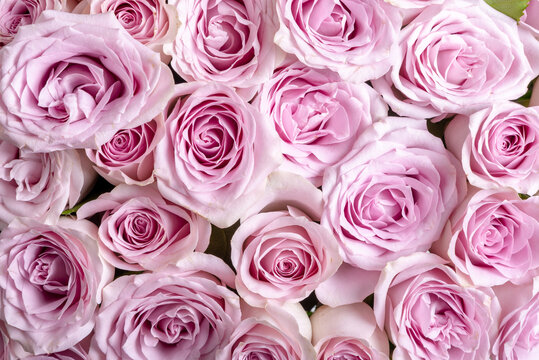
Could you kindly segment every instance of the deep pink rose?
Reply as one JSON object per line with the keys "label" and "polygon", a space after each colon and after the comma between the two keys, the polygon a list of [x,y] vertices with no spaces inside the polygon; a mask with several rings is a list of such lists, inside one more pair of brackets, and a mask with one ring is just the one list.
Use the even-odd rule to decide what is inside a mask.
{"label": "deep pink rose", "polygon": [[381,0],[365,0],[361,1],[347,0],[277,0],[277,11],[281,25],[275,36],[275,41],[284,51],[296,55],[301,62],[316,68],[327,68],[339,73],[341,78],[355,82],[362,82],[380,77],[388,71],[397,54],[398,35],[401,27],[402,19],[398,9]]}
{"label": "deep pink rose", "polygon": [[121,128],[132,128],[150,120],[161,112],[172,94],[173,78],[171,71],[165,64],[161,63],[158,55],[135,40],[122,28],[112,13],[97,15],[80,15],[46,10],[35,23],[21,28],[12,42],[0,50],[0,124],[3,128],[1,136],[7,137],[19,147],[27,147],[34,151],[50,151],[71,148],[97,148],[109,140]]}
{"label": "deep pink rose", "polygon": [[498,335],[492,347],[492,360],[536,360],[539,356],[539,294],[537,291],[537,284],[530,283],[517,286],[511,284],[495,287],[494,290],[500,302],[502,309],[502,315],[499,328]]}
{"label": "deep pink rose", "polygon": [[389,360],[389,343],[386,335],[378,326],[372,309],[365,303],[354,304],[336,307],[320,306],[310,317],[313,330],[313,343],[318,354],[316,360],[334,360],[347,359],[370,360]]}
{"label": "deep pink rose", "polygon": [[489,358],[490,348],[497,330],[499,311],[499,304],[491,291],[486,292],[470,287],[462,287],[455,272],[438,256],[427,253],[417,253],[389,263],[383,271],[375,292],[374,311],[378,324],[385,327],[391,341],[396,347],[391,358],[395,360],[451,360],[455,359],[472,360],[485,360]]}
{"label": "deep pink rose", "polygon": [[205,251],[209,243],[211,227],[208,221],[188,210],[164,200],[154,186],[141,187],[137,186],[120,185],[108,193],[103,194],[97,199],[84,204],[77,212],[78,218],[87,218],[99,213],[103,213],[99,229],[99,246],[104,258],[115,267],[127,270],[156,270],[190,255],[194,251]]}
{"label": "deep pink rose", "polygon": [[86,154],[91,161],[96,165],[95,170],[108,181],[115,185],[122,183],[138,185],[145,185],[154,181],[153,173],[154,167],[154,150],[158,143],[164,137],[164,123],[163,116],[161,113],[153,120],[131,129],[121,129],[107,142],[96,149],[87,149]]}
{"label": "deep pink rose", "polygon": [[493,9],[482,0],[449,0],[440,5],[434,5],[427,7],[409,24],[402,31],[400,37],[400,52],[391,71],[382,78],[373,81],[374,88],[380,92],[393,111],[402,116],[427,118],[454,113],[469,114],[497,102],[519,98],[526,93],[528,84],[536,75],[532,70],[524,52],[524,47],[520,39],[516,22],[507,16]]}
{"label": "deep pink rose", "polygon": [[259,307],[271,300],[281,303],[300,301],[305,298],[322,282],[334,274],[342,261],[339,255],[336,241],[330,232],[315,221],[319,221],[322,203],[321,194],[313,185],[298,175],[279,173],[273,173],[267,186],[277,197],[269,199],[260,212],[243,219],[231,240],[231,254],[232,262],[237,272],[236,279],[236,286],[239,294],[248,304]]}
{"label": "deep pink rose", "polygon": [[516,283],[522,283],[539,274],[539,205],[539,197],[532,197],[526,200],[521,200],[516,192],[506,189],[477,191],[476,188],[467,198],[453,213],[439,242],[435,244],[434,249],[438,254],[452,261],[458,273],[468,276],[473,284],[477,286],[490,286],[499,285],[509,281]]}
{"label": "deep pink rose", "polygon": [[472,185],[486,189],[493,189],[503,187],[510,187],[521,193],[533,195],[539,191],[539,106],[527,107],[511,102],[501,102],[468,116],[456,116],[446,128],[445,137],[448,148],[461,160],[464,171]]}
{"label": "deep pink rose", "polygon": [[69,10],[65,0],[3,0],[0,4],[0,48],[9,43],[17,32],[20,26],[31,24],[35,22],[35,21],[44,10]]}
{"label": "deep pink rose", "polygon": [[441,140],[428,133],[425,121],[402,118],[387,118],[386,121],[375,123],[360,136],[354,150],[344,158],[342,162],[326,171],[322,188],[325,204],[321,224],[333,231],[339,243],[345,262],[366,270],[381,270],[387,262],[417,251],[426,251],[440,235],[447,219],[453,210],[464,196],[466,191],[465,177],[457,161],[444,147]]}
{"label": "deep pink rose", "polygon": [[92,359],[122,360],[135,359],[139,360],[154,359],[214,360],[217,348],[224,345],[241,320],[239,297],[225,286],[233,286],[233,272],[223,261],[215,257],[201,253],[197,253],[174,266],[156,272],[120,277],[104,289],[104,297],[96,321],[95,334],[90,352]]}
{"label": "deep pink rose", "polygon": [[29,219],[14,220],[0,235],[0,318],[5,321],[10,341],[18,342],[26,352],[38,355],[63,351],[77,344],[91,332],[94,326],[94,317],[97,305],[101,302],[101,289],[113,279],[114,270],[98,256],[97,239],[97,227],[88,221],[61,218],[57,226],[45,225]]}
{"label": "deep pink rose", "polygon": [[365,84],[352,84],[344,81],[336,74],[328,70],[319,70],[307,67],[300,62],[289,60],[274,71],[272,78],[262,86],[261,90],[254,103],[265,117],[272,120],[275,128],[281,140],[281,149],[285,159],[282,169],[300,174],[310,180],[317,186],[321,186],[323,173],[326,168],[336,163],[351,150],[353,144],[361,132],[372,123],[387,116],[387,107],[376,92]]}
{"label": "deep pink rose", "polygon": [[269,303],[265,308],[253,308],[241,302],[242,318],[243,319],[232,334],[228,343],[217,352],[215,359],[220,360],[270,359],[275,360],[313,360],[316,352],[310,342],[311,330],[308,315],[299,303],[291,303],[284,307]]}
{"label": "deep pink rose", "polygon": [[[255,87],[268,80],[278,60],[276,47],[273,42],[276,26],[273,1],[261,0],[168,0],[171,4],[176,6],[180,25],[174,42],[164,46],[165,53],[172,56],[171,67],[187,81],[199,81],[216,82],[243,89]],[[253,93],[249,89],[247,97],[252,97]]]}
{"label": "deep pink rose", "polygon": [[0,140],[0,230],[16,217],[30,217],[51,223],[56,222],[62,212],[67,207],[72,207],[85,195],[95,179],[95,172],[91,169],[91,165],[82,153],[74,150],[59,151],[48,153],[34,153],[28,150],[18,148],[7,141]]}
{"label": "deep pink rose", "polygon": [[227,227],[233,224],[243,215],[250,205],[263,192],[267,176],[280,164],[281,156],[276,141],[276,135],[269,122],[251,105],[238,96],[231,87],[218,84],[189,83],[177,85],[175,94],[168,107],[165,123],[165,137],[158,145],[155,151],[155,173],[159,190],[165,198],[188,208],[208,218],[210,222],[220,227]]}

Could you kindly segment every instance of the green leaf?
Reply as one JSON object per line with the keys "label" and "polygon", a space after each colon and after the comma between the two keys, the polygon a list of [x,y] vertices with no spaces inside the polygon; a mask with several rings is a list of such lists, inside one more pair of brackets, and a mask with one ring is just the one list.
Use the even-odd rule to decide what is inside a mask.
{"label": "green leaf", "polygon": [[529,3],[530,0],[485,0],[485,2],[495,9],[514,19],[518,21],[522,16]]}
{"label": "green leaf", "polygon": [[530,198],[530,195],[524,194],[519,194],[519,196],[522,200],[526,200],[526,199]]}
{"label": "green leaf", "polygon": [[68,209],[66,210],[61,213],[61,215],[68,216],[66,215],[71,215],[77,212],[80,207],[85,203],[81,202],[73,207],[74,208]]}

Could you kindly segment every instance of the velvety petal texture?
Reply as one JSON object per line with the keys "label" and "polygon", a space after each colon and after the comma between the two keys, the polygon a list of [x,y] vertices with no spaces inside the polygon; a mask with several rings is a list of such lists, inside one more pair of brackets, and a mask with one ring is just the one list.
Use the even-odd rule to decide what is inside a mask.
{"label": "velvety petal texture", "polygon": [[344,81],[332,71],[307,67],[300,62],[289,59],[275,70],[271,79],[263,85],[254,103],[265,117],[272,120],[275,128],[281,140],[281,147],[285,160],[281,168],[285,171],[295,172],[312,181],[316,186],[320,186],[325,169],[341,160],[351,149],[358,136],[372,123],[387,117],[387,107],[373,89],[365,84],[355,84]]}
{"label": "velvety petal texture", "polygon": [[228,227],[242,217],[252,203],[263,193],[267,177],[280,163],[281,155],[276,143],[277,136],[271,126],[253,106],[245,101],[229,86],[216,84],[188,83],[178,85],[166,112],[165,128],[165,137],[158,145],[155,151],[155,174],[159,190],[165,198],[200,214],[219,227]]}
{"label": "velvety petal texture", "polygon": [[101,213],[99,232],[99,246],[104,258],[115,267],[127,270],[155,270],[189,256],[193,251],[205,251],[209,243],[211,226],[207,220],[182,207],[164,200],[154,186],[141,187],[137,186],[120,185],[108,193],[103,194],[97,199],[84,204],[77,212],[78,218],[88,218]]}
{"label": "velvety petal texture", "polygon": [[21,28],[12,42],[0,50],[0,135],[8,138],[19,147],[39,151],[51,151],[72,148],[97,148],[109,140],[121,128],[136,127],[148,121],[161,112],[172,94],[173,78],[171,71],[165,64],[161,63],[158,55],[132,38],[111,13],[99,15],[80,15],[46,10],[35,23]]}
{"label": "velvety petal texture", "polygon": [[275,41],[283,50],[298,57],[300,61],[312,67],[329,69],[335,71],[344,79],[359,83],[382,76],[388,71],[397,55],[398,36],[402,22],[402,18],[398,9],[381,0],[276,0],[280,27],[275,36]]}
{"label": "velvety petal texture", "polygon": [[88,221],[62,218],[56,226],[45,225],[30,219],[15,220],[0,234],[0,317],[5,323],[10,341],[19,343],[25,351],[35,355],[59,352],[70,348],[86,337],[94,329],[96,308],[101,301],[101,289],[113,279],[114,269],[102,260],[98,252],[97,241],[97,227]]}
{"label": "velvety petal texture", "polygon": [[324,208],[321,224],[332,231],[337,238],[345,262],[366,270],[381,270],[387,262],[417,251],[425,251],[439,238],[446,221],[453,210],[464,197],[466,192],[465,177],[456,158],[445,149],[442,142],[427,131],[425,122],[413,119],[389,117],[385,121],[375,123],[360,136],[353,150],[340,163],[326,171],[322,188],[324,196]]}
{"label": "velvety petal texture", "polygon": [[7,141],[0,140],[0,229],[4,228],[12,220],[16,217],[31,217],[45,222],[52,223],[56,222],[66,207],[73,207],[87,192],[94,181],[96,176],[84,154],[75,150],[58,151],[47,153],[35,153],[27,149],[20,149]]}
{"label": "velvety petal texture", "polygon": [[96,319],[96,327],[90,354],[95,359],[125,360],[130,359],[158,359],[213,360],[218,347],[223,346],[241,321],[241,315],[238,296],[226,287],[232,285],[234,273],[221,259],[201,253],[196,253],[189,258],[161,271],[120,277],[104,289],[104,299]]}
{"label": "velvety petal texture", "polygon": [[520,39],[517,24],[514,20],[492,8],[482,0],[447,0],[443,4],[426,7],[416,18],[400,32],[400,51],[390,72],[380,79],[373,81],[374,88],[380,92],[393,111],[402,116],[429,118],[454,113],[469,114],[497,102],[519,98],[526,93],[528,84],[537,74],[532,68],[526,56],[524,46]]}
{"label": "velvety petal texture", "polygon": [[447,360],[460,359],[467,360],[488,359],[491,345],[496,335],[500,308],[492,290],[484,292],[472,287],[462,287],[454,271],[438,256],[427,253],[417,253],[399,259],[388,264],[384,270],[375,291],[374,311],[378,324],[385,327],[391,341],[396,347],[392,356],[394,360]]}
{"label": "velvety petal texture", "polygon": [[508,281],[516,283],[523,283],[529,281],[539,273],[539,204],[539,197],[532,197],[523,201],[514,191],[507,189],[477,191],[476,188],[452,215],[439,242],[435,244],[434,249],[436,253],[451,260],[458,272],[467,277],[477,286],[491,286],[500,285]]}
{"label": "velvety petal texture", "polygon": [[539,106],[526,107],[512,102],[502,102],[467,116],[456,116],[446,128],[445,137],[448,148],[459,158],[470,183],[475,186],[486,189],[493,189],[503,187],[510,187],[521,193],[533,195],[539,191]]}

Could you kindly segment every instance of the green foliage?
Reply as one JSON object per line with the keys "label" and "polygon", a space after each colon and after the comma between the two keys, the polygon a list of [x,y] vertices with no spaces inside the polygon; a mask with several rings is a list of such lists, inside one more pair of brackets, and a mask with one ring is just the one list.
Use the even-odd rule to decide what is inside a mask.
{"label": "green foliage", "polygon": [[486,3],[497,10],[518,21],[522,16],[529,3],[530,0],[485,0]]}

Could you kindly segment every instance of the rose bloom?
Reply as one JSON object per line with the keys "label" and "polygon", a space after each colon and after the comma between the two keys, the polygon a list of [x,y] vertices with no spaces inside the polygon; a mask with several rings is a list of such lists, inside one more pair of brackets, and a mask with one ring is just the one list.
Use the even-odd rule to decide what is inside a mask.
{"label": "rose bloom", "polygon": [[378,326],[372,309],[366,303],[356,303],[348,305],[336,307],[322,306],[317,308],[310,318],[313,331],[313,342],[318,353],[317,360],[359,359],[364,360],[389,360],[389,345],[387,336]]}
{"label": "rose bloom", "polygon": [[59,151],[48,153],[35,153],[24,149],[20,149],[8,142],[0,140],[0,230],[16,217],[30,217],[51,223],[56,222],[62,211],[67,207],[72,207],[85,195],[95,179],[95,174],[83,154],[73,150]]}
{"label": "rose bloom", "polygon": [[173,41],[177,31],[178,26],[177,21],[177,13],[174,6],[167,4],[165,0],[83,0],[77,7],[75,11],[79,13],[90,14],[97,14],[109,12],[113,13],[120,23],[132,37],[153,50],[160,53],[163,60],[170,61],[170,57],[164,55],[162,49],[164,44]]}
{"label": "rose bloom", "polygon": [[283,307],[273,304],[269,304],[264,308],[253,308],[241,301],[242,321],[231,335],[228,344],[218,351],[215,360],[222,360],[267,359],[280,360],[313,360],[316,352],[310,342],[311,334],[311,328],[307,314],[299,303],[290,303]]}
{"label": "rose bloom", "polygon": [[235,223],[264,190],[266,178],[280,163],[280,151],[275,145],[276,135],[270,125],[255,108],[237,95],[232,88],[219,84],[189,83],[177,85],[174,97],[168,106],[165,124],[165,137],[158,145],[155,151],[155,174],[159,190],[165,198],[200,214],[219,227],[228,227]]}
{"label": "rose bloom", "polygon": [[321,224],[334,232],[339,244],[345,262],[366,270],[381,270],[387,262],[408,254],[429,249],[432,243],[439,238],[446,221],[453,210],[464,196],[466,191],[465,177],[457,161],[444,147],[442,141],[428,132],[424,121],[402,118],[388,118],[383,122],[377,122],[360,136],[354,150],[337,165],[326,170],[322,187],[325,201]]}
{"label": "rose bloom", "polygon": [[301,62],[316,68],[327,68],[339,73],[341,78],[354,82],[362,82],[382,76],[389,70],[393,60],[397,55],[397,45],[402,19],[398,9],[386,3],[382,0],[364,0],[360,1],[346,0],[323,0],[317,1],[295,0],[277,0],[277,11],[281,25],[275,36],[275,42],[286,52],[296,55]]}
{"label": "rose bloom", "polygon": [[45,225],[29,219],[14,220],[0,235],[0,317],[5,323],[10,341],[18,342],[24,350],[37,355],[63,351],[73,346],[86,337],[94,328],[94,317],[97,305],[101,302],[101,288],[113,279],[114,269],[104,263],[98,254],[97,241],[97,227],[88,221],[61,218],[57,226]]}
{"label": "rose bloom", "polygon": [[125,31],[111,13],[90,16],[51,11],[45,11],[35,23],[21,28],[14,40],[0,51],[0,124],[3,128],[2,133],[19,147],[27,147],[32,150],[46,152],[71,148],[97,148],[109,140],[121,128],[132,128],[150,120],[162,111],[171,94],[173,83],[172,73],[160,60],[158,55],[135,40]]}
{"label": "rose bloom", "polygon": [[[247,89],[263,83],[269,78],[279,58],[273,39],[276,29],[275,9],[273,1],[259,0],[169,0],[169,3],[175,6],[178,12],[180,25],[174,42],[165,45],[164,52],[172,56],[171,66],[181,77],[188,81],[194,80],[223,83],[236,88]],[[244,95],[250,98],[253,94],[252,90],[247,90]]]}
{"label": "rose bloom", "polygon": [[511,102],[502,102],[468,116],[456,116],[446,128],[445,137],[448,148],[462,161],[462,165],[470,183],[475,186],[486,189],[492,189],[502,187],[510,187],[521,193],[533,195],[539,191],[539,106],[527,107]]}
{"label": "rose bloom", "polygon": [[511,284],[495,287],[494,289],[502,307],[502,315],[499,328],[498,335],[492,347],[492,359],[497,360],[534,360],[538,358],[539,354],[539,294],[531,282],[527,284],[516,286]]}
{"label": "rose bloom", "polygon": [[120,277],[104,289],[104,297],[96,321],[95,334],[90,352],[91,359],[157,359],[214,360],[216,349],[224,344],[241,320],[239,297],[225,286],[233,286],[233,272],[221,259],[202,253],[196,253],[189,258],[161,271]]}
{"label": "rose bloom", "polygon": [[539,38],[539,0],[530,0],[528,5],[524,11],[523,15],[519,21],[519,25],[523,27],[527,30],[531,32],[536,38]]}
{"label": "rose bloom", "polygon": [[5,0],[0,3],[0,48],[9,43],[17,32],[20,26],[32,24],[44,10],[60,10],[69,11],[71,7],[65,0]]}
{"label": "rose bloom", "polygon": [[376,92],[366,84],[354,84],[343,81],[338,75],[330,71],[310,68],[297,61],[288,61],[275,70],[270,81],[264,84],[254,103],[265,117],[272,120],[275,128],[281,140],[281,149],[286,159],[281,169],[301,174],[317,186],[321,186],[323,173],[326,168],[336,163],[351,150],[353,144],[361,132],[372,123],[387,116],[387,107]]}
{"label": "rose bloom", "polygon": [[112,184],[117,185],[122,183],[138,185],[146,185],[154,181],[153,173],[154,167],[154,150],[158,143],[164,137],[164,122],[163,115],[161,114],[151,121],[130,129],[122,129],[115,133],[111,139],[97,149],[86,149],[86,154],[91,161],[95,164],[95,170],[103,177]]}
{"label": "rose bloom", "polygon": [[404,9],[421,9],[426,7],[430,5],[443,3],[443,2],[447,0],[384,0],[388,3],[394,6]]}
{"label": "rose bloom", "polygon": [[526,93],[528,84],[536,75],[532,70],[524,52],[524,46],[520,40],[516,22],[512,19],[492,8],[482,0],[452,0],[440,5],[434,5],[427,7],[409,24],[402,30],[400,38],[400,53],[391,71],[382,78],[373,81],[374,88],[380,92],[393,111],[400,115],[427,118],[454,113],[470,114],[491,104],[506,100],[516,99]]}
{"label": "rose bloom", "polygon": [[330,232],[317,223],[322,209],[321,192],[310,183],[298,175],[278,173],[271,177],[268,186],[268,192],[274,193],[276,197],[262,200],[266,205],[257,204],[253,206],[261,208],[260,212],[251,215],[242,220],[231,240],[231,255],[232,263],[236,270],[236,285],[239,295],[251,306],[262,306],[272,299],[278,303],[297,302],[305,298],[322,282],[335,273],[342,261],[339,255],[336,241]]}
{"label": "rose bloom", "polygon": [[77,218],[88,218],[96,214],[102,213],[99,229],[99,247],[104,258],[115,267],[127,270],[155,270],[188,256],[194,251],[205,251],[209,243],[211,227],[208,221],[188,210],[164,200],[156,189],[152,186],[141,187],[137,186],[120,185],[108,193],[102,194],[97,199],[84,204],[77,212]]}
{"label": "rose bloom", "polygon": [[89,358],[87,353],[81,345],[77,344],[75,347],[63,351],[50,354],[36,355],[31,355],[23,357],[19,357],[19,359],[26,360],[88,360]]}
{"label": "rose bloom", "polygon": [[491,290],[487,293],[475,288],[461,286],[455,272],[438,256],[427,253],[416,253],[389,263],[383,271],[375,291],[374,311],[379,327],[384,325],[391,341],[396,347],[391,358],[395,360],[427,359],[431,360],[454,359],[485,360],[489,358],[490,347],[496,333],[500,309],[499,304]]}
{"label": "rose bloom", "polygon": [[469,277],[472,283],[478,286],[489,286],[499,285],[509,281],[516,283],[528,281],[534,276],[539,274],[539,259],[536,255],[539,251],[539,198],[533,197],[526,200],[521,200],[516,192],[507,189],[473,191],[452,215],[440,240],[435,245],[433,249],[438,254],[451,260],[459,273]]}

